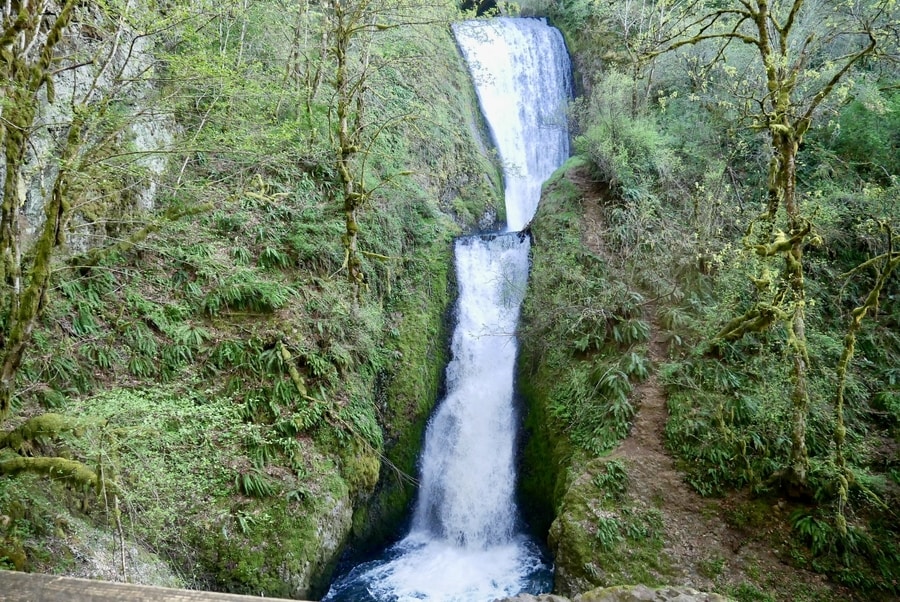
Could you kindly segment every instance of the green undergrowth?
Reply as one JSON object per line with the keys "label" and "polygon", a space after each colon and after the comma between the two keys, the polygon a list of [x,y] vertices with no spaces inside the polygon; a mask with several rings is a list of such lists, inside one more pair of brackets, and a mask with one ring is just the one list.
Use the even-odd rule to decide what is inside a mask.
{"label": "green undergrowth", "polygon": [[537,527],[546,530],[565,491],[567,466],[578,465],[578,459],[600,455],[611,450],[627,435],[635,409],[630,395],[634,384],[646,378],[651,367],[646,353],[651,329],[643,311],[644,297],[624,280],[618,270],[600,250],[589,248],[585,242],[586,231],[582,217],[586,203],[609,204],[610,198],[604,190],[585,190],[580,182],[587,172],[585,160],[576,158],[563,165],[545,185],[542,201],[530,231],[534,239],[532,272],[522,314],[519,383],[526,399],[526,444],[521,486]]}
{"label": "green undergrowth", "polygon": [[626,495],[629,485],[626,465],[623,460],[606,457],[592,460],[586,464],[578,477],[567,490],[561,502],[559,516],[550,529],[549,538],[551,547],[555,550],[559,570],[563,571],[564,594],[627,583],[639,583],[652,586],[665,584],[672,576],[668,558],[663,552],[663,515],[658,508],[634,503]]}
{"label": "green undergrowth", "polygon": [[[900,533],[897,528],[898,483],[896,479],[898,416],[892,402],[898,382],[894,368],[900,355],[897,332],[897,308],[892,291],[885,295],[878,315],[861,331],[856,344],[856,356],[847,379],[844,420],[847,431],[844,453],[850,475],[846,534],[834,526],[840,480],[834,451],[836,366],[841,353],[849,313],[867,293],[869,275],[851,279],[841,276],[866,259],[866,250],[879,245],[869,222],[853,217],[852,207],[836,207],[825,197],[819,226],[824,246],[808,250],[807,286],[810,298],[807,308],[810,406],[807,422],[806,444],[810,457],[808,490],[792,500],[790,516],[782,517],[791,542],[782,555],[794,565],[827,575],[836,582],[875,597],[896,595],[900,568]],[[696,297],[703,303],[683,303],[667,309],[669,339],[680,343],[672,361],[661,367],[660,378],[666,388],[670,418],[666,428],[666,443],[675,455],[688,483],[703,496],[722,496],[741,488],[764,497],[781,494],[774,479],[790,455],[793,410],[790,400],[790,365],[784,361],[787,333],[779,326],[727,344],[710,345],[723,308],[746,308],[753,300],[737,283],[758,271],[739,250],[725,250],[715,258],[717,288]],[[858,196],[852,201],[878,211],[879,193]],[[896,281],[888,286],[896,291]]]}
{"label": "green undergrowth", "polygon": [[[361,549],[385,538],[397,525],[412,496],[415,460],[424,424],[436,399],[444,363],[452,237],[488,215],[501,215],[495,161],[486,153],[473,91],[447,28],[439,24],[387,32],[371,49],[379,68],[369,85],[369,119],[387,124],[371,145],[363,177],[374,191],[360,215],[358,237],[367,286],[358,301],[346,278],[342,240],[345,226],[328,139],[328,94],[313,97],[311,116],[300,112],[302,91],[289,87],[272,94],[272,82],[283,78],[285,51],[271,44],[291,27],[268,2],[248,7],[246,39],[215,40],[215,27],[186,34],[165,66],[198,96],[173,96],[173,114],[193,137],[185,163],[174,163],[157,202],[160,211],[208,207],[189,219],[161,223],[151,237],[103,257],[94,267],[59,267],[33,347],[23,363],[12,428],[42,411],[52,410],[88,426],[26,450],[29,455],[60,454],[78,459],[116,483],[124,526],[134,540],[168,561],[188,585],[235,592],[311,598],[322,593],[339,554],[350,537]],[[6,565],[64,572],[66,563],[38,554],[66,534],[51,527],[56,516],[39,504],[0,535]],[[88,515],[105,529],[114,529],[98,508],[97,492],[40,491],[40,479],[0,479],[0,516],[13,516],[15,504],[46,495],[48,509],[58,500],[69,514],[83,512],[77,499],[88,499]],[[456,14],[449,6],[432,8],[448,18]],[[426,54],[430,61],[409,61]]]}
{"label": "green undergrowth", "polygon": [[[726,498],[754,496],[768,504],[787,503],[787,511],[769,517],[764,543],[793,566],[827,576],[828,586],[862,599],[895,599],[900,569],[898,430],[899,280],[894,273],[860,327],[847,373],[842,423],[836,414],[838,367],[854,309],[863,305],[882,267],[864,263],[896,246],[898,207],[896,70],[876,70],[865,64],[846,81],[853,92],[820,106],[798,154],[797,200],[812,229],[803,250],[806,375],[810,402],[804,425],[809,464],[804,487],[786,486],[782,478],[790,464],[792,425],[798,424],[792,401],[792,338],[782,317],[733,341],[719,334],[727,323],[763,301],[794,310],[784,298],[784,256],[762,257],[751,245],[765,208],[771,138],[746,125],[745,91],[732,89],[734,59],[746,60],[745,50],[732,47],[712,61],[691,45],[645,62],[633,61],[641,46],[621,17],[647,15],[639,10],[576,0],[555,3],[525,2],[524,11],[550,14],[565,34],[585,82],[586,97],[573,104],[574,143],[588,174],[565,182],[558,173],[548,184],[534,227],[535,268],[525,305],[520,379],[530,402],[523,487],[544,501],[539,511],[550,517],[582,468],[608,446],[583,426],[601,424],[592,418],[608,406],[597,402],[575,412],[610,363],[579,327],[604,310],[629,320],[627,298],[614,291],[640,292],[638,320],[651,315],[666,357],[657,374],[667,396],[666,444],[689,485],[702,495]],[[740,599],[816,599],[818,585],[804,571],[796,584],[761,576],[728,593]],[[556,262],[566,274],[580,274],[603,291],[599,295],[577,279],[547,278]],[[583,237],[594,240],[601,260],[579,248],[556,243]],[[583,214],[558,199],[603,198]],[[541,323],[550,324],[536,331],[551,340],[547,345],[530,331]],[[704,571],[717,573],[717,559],[710,558]],[[775,225],[785,229],[782,208]],[[620,367],[629,350],[619,350]]]}
{"label": "green undergrowth", "polygon": [[[339,525],[321,525],[314,517],[336,513],[346,501],[346,485],[332,459],[318,450],[314,439],[281,437],[265,426],[243,420],[238,407],[227,398],[217,397],[200,382],[187,382],[177,389],[119,390],[75,403],[69,410],[97,421],[97,434],[71,442],[81,456],[105,462],[120,489],[124,523],[129,534],[179,567],[190,585],[222,590],[269,591],[279,595],[296,595],[289,581],[277,575],[303,575],[306,563],[321,563],[322,539],[339,537]],[[268,462],[261,462],[258,454],[268,454]]]}

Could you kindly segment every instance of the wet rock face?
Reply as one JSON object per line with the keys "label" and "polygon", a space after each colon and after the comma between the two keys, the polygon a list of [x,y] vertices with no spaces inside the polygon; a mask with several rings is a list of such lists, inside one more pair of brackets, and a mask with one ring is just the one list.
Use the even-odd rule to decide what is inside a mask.
{"label": "wet rock face", "polygon": [[[607,588],[598,588],[575,596],[571,602],[729,602],[730,599],[718,594],[702,592],[686,587],[670,587],[652,588],[642,585],[634,586],[618,586]],[[554,595],[545,595],[535,596],[526,594],[498,601],[499,602],[569,602],[570,599]]]}

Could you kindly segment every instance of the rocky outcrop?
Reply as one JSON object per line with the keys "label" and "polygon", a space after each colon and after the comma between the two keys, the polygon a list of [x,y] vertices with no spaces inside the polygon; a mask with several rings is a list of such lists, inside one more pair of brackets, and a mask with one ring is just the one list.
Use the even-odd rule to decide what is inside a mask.
{"label": "rocky outcrop", "polygon": [[520,595],[495,601],[496,602],[570,602],[569,598],[564,597],[551,594],[534,595],[528,594],[520,594]]}
{"label": "rocky outcrop", "polygon": [[118,171],[106,181],[91,182],[92,190],[85,192],[73,217],[67,244],[76,253],[103,243],[107,218],[153,209],[160,180],[168,166],[168,158],[175,137],[176,127],[170,112],[159,106],[157,85],[155,81],[157,59],[151,38],[112,18],[96,7],[85,6],[78,9],[59,46],[66,58],[53,77],[54,98],[49,100],[46,87],[42,91],[33,130],[29,137],[28,155],[21,185],[24,189],[24,226],[27,237],[33,236],[44,220],[44,204],[59,170],[60,146],[77,106],[79,111],[97,111],[97,106],[115,106],[120,124],[110,140],[99,140],[110,136],[109,128],[100,136],[88,128],[88,133],[98,139],[89,140],[84,154],[92,161],[106,161],[119,155],[134,158],[127,165],[116,163]]}
{"label": "rocky outcrop", "polygon": [[617,586],[609,588],[599,588],[576,596],[573,602],[728,602],[729,599],[719,594],[702,592],[688,587],[669,587],[652,588],[642,585],[634,586]]}
{"label": "rocky outcrop", "polygon": [[[575,596],[571,602],[728,602],[730,599],[718,594],[702,592],[688,587],[668,587],[652,588],[642,585],[629,585],[595,589]],[[568,598],[549,594],[536,596],[527,594],[511,597],[497,602],[570,602]]]}
{"label": "rocky outcrop", "polygon": [[71,557],[71,562],[68,574],[73,577],[110,581],[126,581],[163,587],[177,588],[185,586],[183,580],[175,574],[168,564],[137,541],[130,539],[121,540],[112,533],[98,528],[79,518],[73,517],[67,521],[65,536],[59,539],[60,555]]}

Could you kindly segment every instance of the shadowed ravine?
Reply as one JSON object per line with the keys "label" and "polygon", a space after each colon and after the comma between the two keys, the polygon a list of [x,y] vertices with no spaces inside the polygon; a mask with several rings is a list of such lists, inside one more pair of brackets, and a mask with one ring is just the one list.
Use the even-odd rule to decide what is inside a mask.
{"label": "shadowed ravine", "polygon": [[505,233],[464,237],[455,242],[456,271],[459,288],[451,361],[446,368],[447,393],[428,425],[420,465],[420,488],[409,533],[377,559],[357,566],[334,582],[325,601],[395,601],[418,600],[479,602],[524,592],[541,593],[552,587],[552,572],[538,545],[525,532],[515,504],[515,446],[517,423],[513,401],[514,370],[517,348],[515,332],[528,275],[529,238],[517,231],[525,227],[537,208],[542,183],[569,155],[564,107],[571,95],[571,68],[561,34],[538,19],[502,19],[459,23],[453,30],[468,64],[484,114],[503,163],[508,227]]}

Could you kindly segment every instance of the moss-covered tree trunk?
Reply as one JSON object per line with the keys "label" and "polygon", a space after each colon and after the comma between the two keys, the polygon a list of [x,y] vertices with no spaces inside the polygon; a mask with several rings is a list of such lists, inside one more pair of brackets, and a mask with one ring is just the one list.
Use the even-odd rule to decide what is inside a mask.
{"label": "moss-covered tree trunk", "polygon": [[361,81],[351,81],[350,68],[350,49],[354,36],[360,31],[357,22],[358,13],[349,14],[344,5],[343,0],[333,0],[333,13],[332,50],[336,61],[335,74],[336,110],[337,122],[336,167],[340,181],[345,219],[345,230],[343,241],[348,279],[354,289],[355,294],[358,298],[366,284],[358,249],[358,234],[357,213],[365,198],[361,183],[353,175],[353,159],[360,149],[360,128],[351,128],[350,120],[351,112],[361,91]]}
{"label": "moss-covered tree trunk", "polygon": [[25,165],[25,155],[37,110],[39,91],[46,86],[48,100],[52,101],[54,96],[51,77],[55,48],[70,20],[75,1],[69,0],[62,6],[48,30],[43,30],[44,20],[50,17],[46,3],[4,7],[0,40],[0,78],[3,82],[1,89],[6,100],[0,132],[6,171],[4,179],[2,210],[0,214],[0,284],[3,288],[0,310],[4,315],[0,344],[0,421],[8,417],[19,367],[44,302],[50,279],[53,250],[62,242],[62,230],[69,208],[67,200],[67,165],[77,152],[81,123],[72,122],[50,198],[45,207],[45,220],[34,250],[34,256],[26,271],[22,266],[22,234],[19,224],[24,198],[23,170]]}
{"label": "moss-covered tree trunk", "polygon": [[18,371],[23,355],[44,305],[51,275],[51,266],[54,250],[64,242],[64,226],[68,218],[71,206],[67,198],[68,190],[68,175],[66,166],[74,157],[79,147],[81,127],[80,119],[75,119],[70,127],[59,170],[49,199],[44,208],[45,220],[34,250],[34,257],[28,271],[28,284],[20,294],[14,294],[15,302],[8,316],[6,336],[2,351],[2,367],[0,371],[0,419],[5,418],[8,413]]}
{"label": "moss-covered tree trunk", "polygon": [[807,384],[808,361],[805,318],[806,295],[803,266],[803,250],[806,228],[796,195],[796,155],[799,144],[799,136],[793,127],[789,132],[779,132],[772,136],[779,155],[779,188],[788,219],[790,246],[784,253],[786,279],[789,287],[790,303],[788,326],[792,368],[791,373],[792,388],[791,399],[793,410],[791,430],[791,452],[785,477],[791,487],[805,487],[809,463],[806,441],[807,417],[809,409],[809,396]]}
{"label": "moss-covered tree trunk", "polygon": [[851,312],[851,319],[844,339],[842,353],[836,369],[837,383],[834,407],[835,425],[834,431],[835,463],[837,470],[837,484],[838,500],[835,524],[842,535],[847,535],[847,523],[844,514],[849,498],[849,490],[853,480],[853,476],[846,463],[844,448],[847,433],[844,414],[844,397],[847,381],[847,372],[855,352],[856,336],[861,329],[863,320],[870,311],[874,312],[878,309],[880,295],[889,278],[900,265],[900,252],[895,251],[894,246],[896,242],[900,242],[900,237],[895,236],[889,224],[882,223],[881,227],[887,234],[887,250],[884,254],[868,260],[847,274],[849,276],[863,269],[873,268],[876,274],[875,281],[863,303]]}
{"label": "moss-covered tree trunk", "polygon": [[[737,340],[745,334],[769,328],[777,319],[786,325],[789,335],[791,370],[791,449],[787,464],[777,475],[786,487],[802,490],[806,488],[809,459],[805,441],[810,400],[807,383],[808,361],[805,315],[806,293],[804,280],[803,247],[812,228],[803,213],[797,189],[797,152],[817,109],[858,62],[875,51],[876,35],[885,24],[878,20],[886,14],[879,8],[875,18],[859,20],[861,14],[853,11],[837,14],[833,20],[823,24],[823,29],[835,39],[852,31],[856,40],[866,40],[856,50],[839,58],[830,67],[832,75],[822,78],[821,71],[806,69],[814,53],[825,50],[816,46],[823,37],[803,31],[801,22],[811,9],[801,0],[773,4],[768,0],[739,0],[710,5],[699,0],[686,3],[680,8],[679,23],[685,24],[667,33],[661,49],[650,53],[650,57],[686,46],[711,41],[720,43],[716,61],[733,41],[756,49],[764,87],[755,92],[747,115],[754,128],[768,133],[771,154],[767,186],[767,206],[762,218],[761,244],[752,246],[763,257],[783,256],[785,264],[780,292],[772,304],[760,303],[741,317],[729,322],[715,338],[723,340]],[[775,227],[781,207],[785,209],[787,233],[778,232]],[[798,35],[806,39],[801,45],[795,42]]]}

